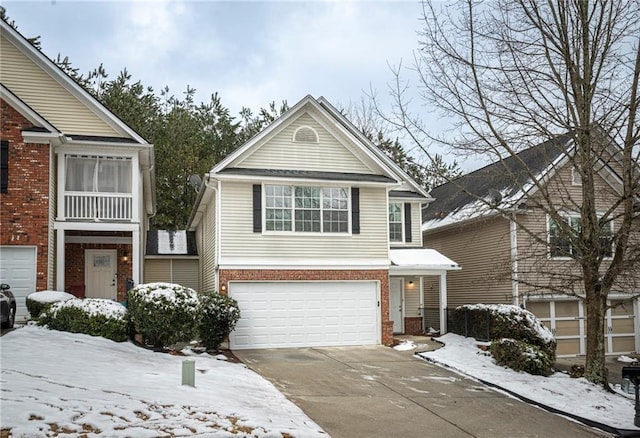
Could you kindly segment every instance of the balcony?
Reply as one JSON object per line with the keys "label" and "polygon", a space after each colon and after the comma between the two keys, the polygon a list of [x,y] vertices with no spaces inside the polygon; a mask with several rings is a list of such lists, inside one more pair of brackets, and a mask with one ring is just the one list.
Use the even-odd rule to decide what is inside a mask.
{"label": "balcony", "polygon": [[116,221],[132,221],[134,217],[133,212],[133,194],[111,193],[81,192],[64,192],[64,215],[66,220]]}

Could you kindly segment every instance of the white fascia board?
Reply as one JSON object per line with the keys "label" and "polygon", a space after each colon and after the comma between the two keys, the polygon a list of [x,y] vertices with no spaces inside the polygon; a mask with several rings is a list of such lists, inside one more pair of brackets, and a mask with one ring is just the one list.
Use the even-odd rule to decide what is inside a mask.
{"label": "white fascia board", "polygon": [[315,185],[324,184],[333,186],[382,187],[397,187],[398,183],[390,182],[386,182],[364,181],[316,178],[290,178],[263,176],[257,176],[230,174],[216,174],[215,179],[222,181],[251,182],[252,183],[277,183],[282,185],[309,184]]}
{"label": "white fascia board", "polygon": [[[30,122],[35,125],[46,129],[51,133],[60,134],[59,130],[51,124],[26,103],[2,84],[0,82],[0,97],[8,103]],[[37,133],[40,134],[47,134],[45,133]]]}
{"label": "white fascia board", "polygon": [[120,223],[112,222],[78,222],[54,221],[54,229],[59,230],[91,231],[126,231],[131,232],[136,231],[140,231],[140,224],[135,222]]}
{"label": "white fascia board", "polygon": [[110,111],[69,76],[64,72],[51,60],[42,52],[29,43],[18,31],[14,29],[3,20],[0,20],[1,29],[4,37],[33,62],[61,85],[88,108],[115,130],[123,135],[127,135],[139,142],[143,144],[148,143],[143,138]]}
{"label": "white fascia board", "polygon": [[430,197],[426,191],[418,184],[396,163],[380,150],[365,136],[324,97],[320,97],[318,101],[333,117],[339,120],[347,126],[351,127],[350,132],[358,138],[360,142],[367,146],[368,151],[373,154],[388,167],[399,176],[408,183],[419,193],[426,197]]}
{"label": "white fascia board", "polygon": [[61,143],[61,134],[54,133],[36,132],[22,131],[22,137],[25,143],[46,144],[50,144],[54,146]]}
{"label": "white fascia board", "polygon": [[407,266],[397,267],[392,265],[389,269],[389,274],[392,276],[436,276],[448,271],[458,271],[463,269],[460,267],[445,267],[437,265],[431,266],[424,265],[426,266],[416,266],[415,268]]}
{"label": "white fascia board", "polygon": [[305,105],[310,102],[315,100],[311,95],[307,95],[287,111],[240,147],[234,151],[212,168],[212,173],[216,173],[225,168],[233,162],[246,155],[250,155],[250,151],[256,144],[260,142],[266,137],[273,134],[278,127],[290,119]]}
{"label": "white fascia board", "polygon": [[152,149],[154,145],[147,143],[141,144],[137,143],[115,142],[111,141],[89,140],[74,140],[73,137],[65,136],[65,144],[69,146],[87,147],[112,147],[124,149],[130,149],[141,150]]}
{"label": "white fascia board", "polygon": [[55,152],[59,154],[86,155],[112,156],[115,157],[127,157],[132,158],[138,156],[138,148],[128,148],[116,143],[112,143],[96,144],[89,148],[83,143],[74,143],[72,146],[65,142],[64,144],[55,148]]}
{"label": "white fascia board", "polygon": [[221,257],[219,260],[219,269],[256,269],[283,270],[287,269],[292,270],[303,269],[308,270],[312,269],[325,270],[353,270],[361,269],[366,270],[385,269],[389,269],[389,260],[385,258],[367,259],[325,259],[301,258],[297,259],[283,258],[263,258],[241,257]]}

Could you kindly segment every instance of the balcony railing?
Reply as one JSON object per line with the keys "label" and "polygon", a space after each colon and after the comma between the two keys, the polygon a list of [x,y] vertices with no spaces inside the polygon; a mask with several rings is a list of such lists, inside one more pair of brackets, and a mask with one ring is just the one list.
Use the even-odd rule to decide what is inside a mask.
{"label": "balcony railing", "polygon": [[70,220],[94,220],[117,221],[129,221],[133,219],[133,195],[129,194],[122,194],[83,192],[65,192],[64,197],[64,211],[65,219]]}

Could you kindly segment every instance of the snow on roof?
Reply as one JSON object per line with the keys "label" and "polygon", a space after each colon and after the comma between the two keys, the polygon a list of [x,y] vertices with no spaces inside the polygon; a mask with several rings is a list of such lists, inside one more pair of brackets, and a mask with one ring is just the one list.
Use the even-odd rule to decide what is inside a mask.
{"label": "snow on roof", "polygon": [[423,248],[417,248],[413,249],[390,249],[389,256],[392,266],[396,266],[404,268],[415,269],[428,269],[449,270],[460,269],[460,266],[454,261],[433,249]]}

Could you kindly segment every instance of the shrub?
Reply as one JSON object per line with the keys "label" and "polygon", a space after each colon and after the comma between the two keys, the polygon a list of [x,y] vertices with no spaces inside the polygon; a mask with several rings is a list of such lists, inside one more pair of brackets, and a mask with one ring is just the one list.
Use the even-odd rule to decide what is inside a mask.
{"label": "shrub", "polygon": [[240,317],[240,312],[237,301],[230,297],[215,292],[201,296],[202,314],[199,326],[199,332],[201,340],[207,349],[215,351],[234,328]]}
{"label": "shrub", "polygon": [[200,315],[200,303],[196,292],[192,289],[177,284],[165,283],[151,283],[138,285],[129,291],[127,304],[130,322],[134,331],[142,335],[145,343],[158,347],[165,347],[181,341],[191,341],[195,336]]}
{"label": "shrub", "polygon": [[128,322],[126,317],[127,309],[119,303],[105,299],[82,299],[74,298],[65,301],[61,301],[50,304],[40,315],[37,321],[38,325],[45,325],[54,330],[66,331],[74,333],[81,333],[95,336],[99,336],[116,341],[121,342],[128,339]]}
{"label": "shrub", "polygon": [[551,357],[537,346],[530,345],[525,342],[512,339],[504,338],[491,343],[490,350],[491,354],[499,365],[506,366],[517,371],[523,371],[530,374],[536,375],[549,376],[553,373]]}
{"label": "shrub", "polygon": [[544,351],[551,359],[555,361],[556,342],[552,334],[531,312],[514,305],[498,304],[494,305],[480,304],[460,306],[453,310],[450,316],[450,331],[465,336],[473,337],[477,339],[498,340],[504,338],[509,338],[523,341]]}
{"label": "shrub", "polygon": [[26,298],[26,306],[32,319],[37,319],[44,309],[49,305],[56,302],[66,301],[75,298],[74,295],[65,292],[55,291],[42,291],[40,292],[36,292],[29,294]]}

